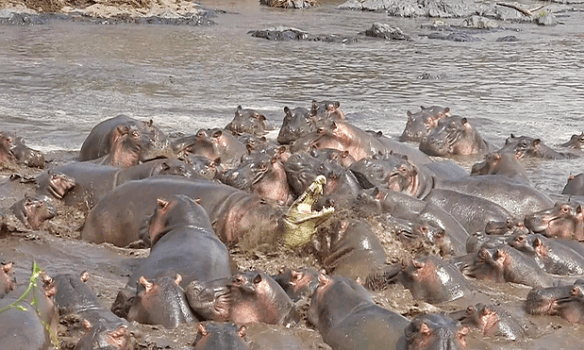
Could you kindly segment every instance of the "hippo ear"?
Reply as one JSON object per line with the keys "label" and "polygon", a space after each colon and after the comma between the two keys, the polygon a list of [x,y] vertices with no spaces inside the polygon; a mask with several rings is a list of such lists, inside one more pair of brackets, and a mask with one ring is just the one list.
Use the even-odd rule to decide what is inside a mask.
{"label": "hippo ear", "polygon": [[576,213],[579,214],[581,214],[583,210],[582,205],[578,205],[576,209]]}
{"label": "hippo ear", "polygon": [[152,127],[153,123],[153,120],[151,119],[147,122],[146,126],[148,127]]}
{"label": "hippo ear", "polygon": [[218,137],[222,136],[222,131],[220,130],[218,130],[214,132],[212,136],[212,137],[216,138],[220,138]]}
{"label": "hippo ear", "polygon": [[466,310],[466,314],[468,315],[472,315],[474,314],[476,310],[474,305],[469,305]]}
{"label": "hippo ear", "polygon": [[240,116],[241,115],[242,107],[241,105],[238,105],[236,109],[235,114],[236,116]]}
{"label": "hippo ear", "polygon": [[13,267],[13,263],[11,262],[9,262],[7,263],[3,265],[2,264],[2,268],[5,273],[9,273],[12,269]]}
{"label": "hippo ear", "polygon": [[462,118],[461,123],[464,125],[466,125],[468,122],[467,118]]}
{"label": "hippo ear", "polygon": [[443,114],[448,114],[450,113],[450,109],[451,108],[447,107],[443,109]]}
{"label": "hippo ear", "polygon": [[331,129],[333,130],[337,129],[337,124],[334,120],[331,125]]}
{"label": "hippo ear", "polygon": [[536,237],[533,243],[533,247],[536,248],[542,246],[542,242],[538,236],[537,239]]}
{"label": "hippo ear", "polygon": [[286,116],[291,115],[291,111],[288,106],[286,106],[284,107],[284,111],[286,115]]}
{"label": "hippo ear", "polygon": [[209,334],[207,330],[203,324],[201,323],[198,324],[197,329],[198,333],[202,335],[203,336],[207,336]]}
{"label": "hippo ear", "polygon": [[534,139],[532,143],[534,147],[535,146],[536,146],[540,144],[541,140],[539,139]]}
{"label": "hippo ear", "polygon": [[258,113],[254,113],[253,116],[256,119],[264,121],[266,120],[266,117],[265,116]]}
{"label": "hippo ear", "polygon": [[182,276],[180,274],[176,274],[174,282],[177,286],[181,284],[180,283],[182,282]]}
{"label": "hippo ear", "polygon": [[515,136],[512,132],[510,135],[510,138],[515,138]]}
{"label": "hippo ear", "polygon": [[362,281],[361,277],[357,277],[355,281],[356,283],[362,286],[363,286],[363,279]]}
{"label": "hippo ear", "polygon": [[244,338],[246,335],[246,333],[247,329],[245,325],[242,325],[237,332],[237,334],[240,338]]}
{"label": "hippo ear", "polygon": [[88,272],[87,271],[83,271],[80,276],[80,280],[85,283],[86,282],[89,280],[90,276]]}
{"label": "hippo ear", "polygon": [[409,110],[406,112],[409,120],[413,120],[413,115]]}
{"label": "hippo ear", "polygon": [[219,157],[215,159],[214,159],[212,163],[210,164],[213,166],[217,166],[221,164],[221,158]]}
{"label": "hippo ear", "polygon": [[570,172],[569,179],[568,177],[568,182],[572,180],[574,180],[574,176],[573,173]]}
{"label": "hippo ear", "polygon": [[494,152],[493,157],[495,160],[500,160],[501,158],[501,154],[499,153],[495,153]]}
{"label": "hippo ear", "polygon": [[319,287],[327,284],[331,281],[330,277],[327,276],[325,270],[321,270],[318,277],[319,285]]}
{"label": "hippo ear", "polygon": [[420,325],[419,332],[424,335],[430,335],[432,331],[430,327],[424,322],[423,321]]}
{"label": "hippo ear", "polygon": [[334,101],[333,105],[334,105],[335,108],[340,108],[340,102],[338,101]]}
{"label": "hippo ear", "polygon": [[252,155],[250,154],[252,153],[254,149],[253,148],[250,144],[246,144],[246,150],[248,155]]}
{"label": "hippo ear", "polygon": [[349,155],[349,151],[345,151],[341,153],[341,158],[347,158]]}
{"label": "hippo ear", "polygon": [[488,306],[484,306],[481,312],[482,315],[491,315],[495,313],[495,311]]}
{"label": "hippo ear", "polygon": [[262,280],[262,278],[260,274],[257,274],[253,281],[254,284],[257,284],[261,282]]}
{"label": "hippo ear", "polygon": [[157,201],[157,207],[161,209],[165,209],[169,205],[169,201],[166,200],[161,198],[158,198]]}
{"label": "hippo ear", "polygon": [[199,197],[195,199],[194,202],[198,204],[202,203],[201,202],[201,198]]}
{"label": "hippo ear", "polygon": [[278,153],[281,154],[285,153],[286,151],[286,146],[280,146],[277,150]]}
{"label": "hippo ear", "polygon": [[424,267],[425,264],[424,263],[419,261],[415,259],[412,260],[412,265],[417,269],[419,269],[423,267]]}
{"label": "hippo ear", "polygon": [[152,290],[153,286],[153,283],[149,281],[143,276],[141,276],[138,281],[145,289],[146,293],[148,293]]}
{"label": "hippo ear", "polygon": [[90,331],[93,327],[92,323],[87,319],[84,319],[82,323],[83,327],[86,331]]}

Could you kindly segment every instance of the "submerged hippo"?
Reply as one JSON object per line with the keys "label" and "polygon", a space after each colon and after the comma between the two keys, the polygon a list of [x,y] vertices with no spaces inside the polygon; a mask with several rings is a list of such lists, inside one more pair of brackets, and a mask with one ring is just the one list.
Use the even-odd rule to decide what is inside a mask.
{"label": "submerged hippo", "polygon": [[573,285],[569,285],[543,288],[533,288],[526,297],[525,308],[528,313],[534,315],[538,315],[559,316],[567,320],[572,323],[584,323],[584,306],[582,296],[582,289],[584,285],[584,281],[578,280]]}
{"label": "submerged hippo", "polygon": [[238,106],[235,112],[234,119],[224,128],[237,134],[246,133],[263,136],[267,131],[266,117],[253,109],[244,109],[240,106]]}
{"label": "submerged hippo", "polygon": [[584,196],[584,173],[580,173],[580,174],[574,176],[574,175],[570,174],[567,183],[563,189],[561,194],[575,195],[580,196]]}
{"label": "submerged hippo", "polygon": [[572,135],[570,141],[560,145],[562,147],[566,147],[581,150],[584,146],[584,132],[580,133],[582,134],[576,134]]}
{"label": "submerged hippo", "polygon": [[39,230],[45,221],[49,220],[56,216],[56,211],[54,206],[47,200],[35,197],[25,196],[26,197],[11,206],[11,209],[15,216],[23,223],[26,228],[34,230]]}
{"label": "submerged hippo", "polygon": [[44,168],[44,155],[39,151],[34,150],[25,145],[24,140],[13,133],[5,131],[0,131],[0,165],[9,166],[22,165],[30,167]]}
{"label": "submerged hippo", "polygon": [[193,346],[193,350],[212,350],[219,349],[242,350],[249,350],[250,348],[249,344],[245,341],[246,331],[246,326],[243,325],[238,328],[235,324],[230,322],[226,323],[212,322],[201,322],[197,327],[197,334]]}
{"label": "submerged hippo", "polygon": [[535,138],[524,136],[517,137],[512,134],[508,139],[507,137],[505,144],[498,152],[501,153],[513,153],[519,158],[529,158],[552,159],[564,159],[577,158],[577,155],[570,153],[558,152],[545,145],[539,138]]}
{"label": "submerged hippo", "polygon": [[419,142],[430,133],[431,130],[437,127],[439,121],[450,116],[450,107],[445,108],[437,106],[427,107],[421,106],[421,111],[414,113],[407,111],[408,120],[407,121],[406,126],[399,140],[403,142],[408,141]]}
{"label": "submerged hippo", "polygon": [[491,150],[492,146],[483,139],[478,132],[467,119],[459,116],[453,116],[440,120],[437,127],[430,132],[427,136],[423,138],[419,146],[420,151],[432,156],[440,156],[461,155],[465,156],[474,155],[483,155]]}
{"label": "submerged hippo", "polygon": [[171,147],[174,153],[180,158],[188,157],[192,154],[206,157],[211,160],[221,159],[221,164],[228,168],[235,167],[239,165],[241,157],[247,154],[246,146],[228,131],[216,128],[214,129],[199,129],[195,135],[186,136],[172,142]]}
{"label": "submerged hippo", "polygon": [[477,328],[484,336],[499,337],[511,340],[519,340],[527,337],[527,333],[517,320],[515,319],[501,307],[494,304],[487,305],[479,303],[475,305],[469,305],[465,311],[451,313],[450,317],[461,322],[461,324]]}
{"label": "submerged hippo", "polygon": [[482,162],[474,164],[471,171],[471,175],[486,175],[495,174],[502,175],[521,183],[529,184],[529,180],[525,169],[518,160],[518,156],[516,154],[495,152],[487,154]]}
{"label": "submerged hippo", "polygon": [[285,105],[284,110],[285,115],[277,139],[278,143],[283,144],[290,144],[301,137],[317,130],[316,122],[308,109],[301,107],[291,109]]}
{"label": "submerged hippo", "polygon": [[96,159],[104,156],[110,153],[115,142],[124,135],[130,135],[132,140],[135,141],[132,148],[139,149],[139,159],[142,161],[155,158],[162,155],[168,155],[170,150],[168,141],[164,133],[154,126],[152,120],[145,122],[139,121],[124,115],[119,116],[102,121],[93,128],[81,147],[79,160],[84,161]]}

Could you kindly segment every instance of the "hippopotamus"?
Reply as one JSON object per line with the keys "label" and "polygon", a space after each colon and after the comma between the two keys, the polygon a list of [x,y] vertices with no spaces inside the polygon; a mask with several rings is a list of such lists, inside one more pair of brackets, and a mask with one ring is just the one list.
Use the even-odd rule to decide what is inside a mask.
{"label": "hippopotamus", "polygon": [[316,269],[307,267],[309,268],[301,268],[296,270],[286,269],[282,269],[279,274],[271,276],[283,289],[293,302],[296,302],[305,297],[312,295],[318,286],[318,277],[319,273]]}
{"label": "hippopotamus", "polygon": [[534,288],[528,293],[525,304],[525,308],[528,313],[534,315],[540,315],[559,316],[567,320],[572,323],[584,323],[584,309],[582,289],[584,286],[584,281],[578,280],[572,285],[568,285],[544,288]]}
{"label": "hippopotamus", "polygon": [[155,158],[162,155],[170,155],[169,143],[164,133],[154,126],[152,120],[145,122],[139,121],[125,115],[119,115],[119,116],[105,120],[94,126],[90,133],[82,145],[80,150],[79,161],[85,161],[92,160],[103,157],[111,152],[113,146],[122,135],[130,135],[128,141],[131,139],[134,143],[131,149],[139,149],[139,157],[140,161],[144,161]]}
{"label": "hippopotamus", "polygon": [[262,135],[266,134],[268,129],[265,116],[259,113],[253,109],[243,109],[241,105],[236,108],[234,119],[225,127],[225,129],[237,134],[247,133],[257,135]]}
{"label": "hippopotamus", "polygon": [[366,285],[369,289],[376,290],[385,288],[388,284],[398,282],[411,291],[413,297],[417,299],[421,299],[429,303],[435,304],[470,296],[473,289],[469,283],[455,266],[450,263],[435,256],[428,255],[426,256],[420,256],[398,265],[390,265],[383,269],[367,277]]}
{"label": "hippopotamus", "polygon": [[86,285],[89,275],[87,272],[83,272],[79,275],[73,274],[59,274],[54,277],[54,282],[56,289],[56,293],[54,297],[55,303],[61,317],[74,314],[79,316],[86,331],[74,349],[82,350],[94,348],[92,344],[99,344],[100,347],[111,349],[129,350],[133,349],[133,341],[132,332],[127,321],[118,317],[109,310],[105,308],[97,298],[94,292]]}
{"label": "hippopotamus", "polygon": [[351,156],[357,161],[371,156],[380,152],[385,153],[386,147],[375,137],[355,126],[343,121],[333,121],[323,126],[319,127],[316,132],[310,133],[301,138],[297,139],[291,146],[291,152],[308,151],[313,148],[321,149],[326,148],[333,148],[342,151],[348,151]]}
{"label": "hippopotamus", "polygon": [[578,252],[573,249],[568,245],[562,244],[561,240],[549,239],[539,234],[533,235],[517,235],[510,244],[517,249],[521,250],[525,253],[534,257],[539,266],[543,268],[546,272],[557,275],[580,275],[584,274],[584,257]]}
{"label": "hippopotamus", "polygon": [[338,150],[334,149],[328,149],[313,149],[310,151],[310,155],[315,158],[326,162],[330,162],[337,165],[347,168],[355,162],[355,158],[351,157],[348,151],[344,151],[342,152]]}
{"label": "hippopotamus", "polygon": [[524,219],[520,220],[513,218],[509,218],[504,221],[492,221],[487,223],[484,230],[485,234],[490,235],[495,235],[508,236],[516,234],[527,234],[531,231],[525,227]]}
{"label": "hippopotamus", "polygon": [[357,179],[352,172],[349,172],[344,168],[332,162],[323,161],[322,159],[316,158],[307,153],[294,153],[284,163],[284,167],[287,175],[288,183],[293,193],[297,196],[304,192],[316,178],[320,175],[324,176],[327,180],[323,190],[325,195],[337,194],[336,195],[352,194],[362,189]]}
{"label": "hippopotamus", "polygon": [[23,223],[26,228],[34,230],[39,230],[45,221],[49,220],[56,216],[56,211],[54,206],[47,200],[35,197],[25,196],[25,198],[15,203],[10,207],[15,216]]}
{"label": "hippopotamus", "polygon": [[482,138],[478,132],[467,119],[459,116],[452,116],[439,121],[437,127],[421,140],[419,147],[420,150],[430,156],[440,156],[444,157],[454,155],[470,156],[477,155],[482,155],[492,150],[492,146]]}
{"label": "hippopotamus", "polygon": [[135,348],[132,338],[127,325],[123,324],[114,325],[102,319],[99,319],[93,322],[86,320],[83,321],[83,327],[85,328],[86,332],[81,338],[73,350],[101,349],[112,350],[131,350]]}
{"label": "hippopotamus", "polygon": [[406,349],[405,344],[404,331],[410,322],[399,314],[383,308],[374,303],[368,291],[355,282],[345,277],[338,276],[330,277],[321,273],[318,278],[319,284],[313,295],[308,312],[308,320],[320,333],[326,343],[336,350],[341,350]]}
{"label": "hippopotamus", "polygon": [[543,234],[549,237],[573,239],[580,241],[584,240],[584,210],[580,204],[573,202],[558,202],[551,208],[546,209],[530,214],[525,217],[525,223],[526,227],[534,232]]}
{"label": "hippopotamus", "polygon": [[238,189],[255,193],[262,198],[286,204],[290,203],[293,198],[288,184],[286,171],[278,155],[271,155],[261,152],[256,152],[242,158],[242,163],[236,168],[230,169],[218,175],[218,180],[225,184],[232,186]]}
{"label": "hippopotamus", "polygon": [[486,249],[496,248],[508,242],[508,236],[493,236],[487,235],[481,232],[475,232],[468,237],[466,244],[466,253],[474,253],[478,252],[482,248],[488,248]]}
{"label": "hippopotamus", "polygon": [[153,212],[156,206],[156,199],[163,196],[167,198],[176,194],[183,194],[193,198],[204,198],[201,204],[209,216],[216,234],[222,241],[231,246],[236,244],[244,237],[251,246],[256,247],[259,242],[270,243],[271,247],[279,246],[280,241],[285,247],[295,247],[308,244],[317,226],[327,220],[334,213],[334,208],[325,208],[319,211],[311,209],[323,192],[325,181],[324,177],[317,177],[311,186],[288,208],[280,206],[256,196],[225,185],[203,180],[187,180],[180,177],[164,176],[135,181],[131,181],[117,187],[102,199],[99,204],[90,211],[81,234],[82,239],[97,243],[109,242],[119,246],[124,246],[140,240],[149,242],[145,230],[148,215]]}
{"label": "hippopotamus", "polygon": [[0,269],[0,298],[4,297],[7,294],[13,290],[16,286],[16,280],[14,276],[13,269],[13,262],[8,262],[6,263],[2,262]]}
{"label": "hippopotamus", "polygon": [[231,276],[231,261],[227,249],[214,233],[209,217],[203,208],[194,200],[184,195],[170,195],[165,198],[157,198],[156,203],[156,208],[149,221],[148,233],[151,246],[150,255],[142,261],[134,270],[128,282],[130,286],[134,285],[140,278],[145,277],[146,279],[163,276],[176,276],[177,272],[181,277],[182,285],[186,287],[192,280],[207,281]]}
{"label": "hippopotamus", "polygon": [[405,156],[413,163],[419,166],[433,162],[429,157],[429,156],[422,152],[417,148],[415,148],[407,144],[391,139],[386,136],[380,131],[375,132],[373,131],[367,131],[370,135],[374,136],[377,140],[381,142],[385,148],[383,152],[387,154],[388,153]]}
{"label": "hippopotamus", "polygon": [[130,167],[139,164],[141,160],[141,156],[142,148],[140,144],[141,140],[141,136],[136,125],[119,125],[116,132],[117,137],[112,140],[109,153],[99,158],[88,161],[101,165],[107,165],[124,168]]}
{"label": "hippopotamus", "polygon": [[[52,299],[56,291],[52,278],[33,265],[33,272],[36,276],[33,283],[34,287],[29,291],[27,285],[19,286],[0,300],[0,342],[0,348],[5,349],[28,350],[38,350],[47,349],[53,340],[53,335],[57,333],[58,313]],[[26,332],[21,331],[26,327]]]}
{"label": "hippopotamus", "polygon": [[438,314],[425,314],[419,315],[411,321],[405,330],[405,336],[407,340],[407,350],[462,350],[467,349],[466,335],[470,332],[470,328],[454,320],[444,313]]}
{"label": "hippopotamus", "polygon": [[130,321],[134,321],[143,324],[161,325],[166,328],[174,328],[182,324],[189,324],[197,321],[188,304],[183,290],[180,286],[182,279],[181,275],[177,274],[174,279],[166,276],[154,278],[149,280],[143,277],[139,278],[135,297],[128,311],[127,318]]}
{"label": "hippopotamus", "polygon": [[496,174],[506,176],[520,183],[529,184],[529,179],[526,171],[522,164],[519,162],[516,154],[494,152],[486,155],[483,161],[474,164],[471,170],[471,175],[485,175]]}
{"label": "hippopotamus", "polygon": [[203,282],[195,280],[189,283],[185,289],[185,294],[188,302],[191,308],[199,319],[225,322],[229,319],[229,315],[231,304],[231,291],[230,287],[231,281],[231,277],[227,278],[222,278],[211,281]]}
{"label": "hippopotamus", "polygon": [[220,158],[213,160],[203,156],[190,154],[184,160],[194,168],[195,174],[198,174],[202,178],[209,180],[215,179],[221,168],[221,162]]}
{"label": "hippopotamus", "polygon": [[317,235],[317,248],[318,254],[323,266],[327,271],[331,271],[336,275],[341,275],[354,279],[359,277],[364,279],[373,271],[385,265],[386,259],[386,255],[384,249],[376,235],[366,223],[354,220],[345,219],[336,221],[329,230]]}
{"label": "hippopotamus", "polygon": [[501,149],[496,152],[501,153],[510,153],[514,154],[519,158],[532,158],[547,159],[551,160],[556,159],[566,159],[577,158],[578,156],[574,154],[566,152],[558,152],[550,148],[542,142],[539,138],[535,138],[524,136],[517,137],[511,133],[511,136],[505,140],[505,144]]}
{"label": "hippopotamus", "polygon": [[426,223],[434,227],[442,229],[446,235],[441,235],[433,237],[427,237],[431,243],[435,243],[444,252],[450,253],[455,255],[464,254],[466,241],[469,235],[465,228],[461,226],[459,222],[447,212],[431,203],[426,202],[403,193],[394,191],[382,190],[376,187],[370,194],[363,192],[358,195],[355,205],[353,209],[363,213],[376,214],[388,213],[394,217],[403,219],[418,223]]}
{"label": "hippopotamus", "polygon": [[472,262],[464,264],[461,268],[462,273],[468,276],[479,279],[497,283],[511,282],[534,287],[549,287],[554,285],[555,279],[541,268],[538,265],[535,261],[521,252],[510,246],[503,245],[493,249],[482,248],[472,256]]}
{"label": "hippopotamus", "polygon": [[507,210],[513,218],[521,218],[528,214],[551,207],[554,203],[548,196],[530,186],[515,182],[504,176],[500,175],[484,175],[482,176],[470,176],[463,178],[452,180],[443,180],[435,183],[435,188],[450,190],[485,199],[495,203]]}
{"label": "hippopotamus", "polygon": [[200,178],[192,166],[180,160],[172,158],[163,158],[148,161],[138,165],[122,169],[112,166],[99,165],[88,162],[76,162],[52,169],[38,176],[36,180],[38,185],[37,196],[46,195],[50,198],[62,200],[69,206],[76,207],[83,210],[90,210],[108,193],[114,188],[128,181],[137,180],[159,175],[176,175],[188,178]]}
{"label": "hippopotamus", "polygon": [[0,165],[2,164],[6,166],[23,165],[29,167],[44,168],[44,155],[39,151],[32,149],[27,146],[22,138],[11,132],[4,131],[0,131]]}
{"label": "hippopotamus", "polygon": [[469,305],[466,309],[461,312],[454,312],[450,314],[450,317],[461,322],[464,325],[476,328],[485,336],[492,337],[499,337],[511,340],[520,340],[526,338],[527,334],[524,328],[520,325],[518,321],[505,311],[503,307],[493,304],[486,305],[482,303],[478,303],[475,305]]}
{"label": "hippopotamus", "polygon": [[406,193],[417,198],[423,198],[431,191],[433,184],[433,180],[429,171],[419,167],[409,161],[407,157],[402,157],[391,154],[385,155],[375,155],[370,158],[365,158],[354,163],[348,168],[354,173],[362,187],[366,189],[378,186],[384,187],[394,191]]}
{"label": "hippopotamus", "polygon": [[576,134],[572,135],[570,141],[560,145],[562,147],[566,147],[581,150],[584,146],[584,133],[583,131],[580,135]]}
{"label": "hippopotamus", "polygon": [[316,122],[308,109],[301,107],[291,109],[285,105],[284,110],[285,116],[276,141],[281,144],[288,144],[292,143],[299,138],[317,130]]}
{"label": "hippopotamus", "polygon": [[439,121],[450,116],[450,107],[445,108],[437,106],[427,107],[421,106],[421,111],[414,113],[407,111],[408,118],[405,129],[399,139],[402,142],[410,141],[415,142],[420,142],[424,137],[428,135],[431,130],[437,127]]}
{"label": "hippopotamus", "polygon": [[221,323],[209,321],[209,322],[200,322],[197,327],[197,334],[193,346],[193,350],[212,350],[219,349],[242,350],[247,350],[251,349],[245,339],[246,333],[246,326],[243,325],[238,328],[234,323],[230,322]]}
{"label": "hippopotamus", "polygon": [[192,154],[204,156],[212,160],[221,158],[221,164],[228,168],[234,167],[238,165],[242,156],[247,154],[246,146],[228,131],[216,128],[214,129],[201,129],[194,135],[184,137],[172,142],[171,147],[174,153],[180,158],[184,158]]}
{"label": "hippopotamus", "polygon": [[493,221],[504,221],[512,216],[507,210],[495,203],[485,199],[473,196],[467,195],[454,191],[449,190],[433,189],[423,200],[434,205],[442,209],[452,215],[469,233],[484,232],[487,223]]}
{"label": "hippopotamus", "polygon": [[574,176],[574,175],[570,174],[567,183],[563,189],[561,194],[575,195],[580,196],[584,196],[584,173],[580,173],[580,174]]}
{"label": "hippopotamus", "polygon": [[229,320],[238,324],[245,324],[262,322],[269,324],[277,324],[287,326],[295,325],[300,320],[299,315],[293,302],[284,291],[281,286],[268,275],[260,271],[237,272],[231,279],[230,286],[230,295],[231,303],[229,311]]}
{"label": "hippopotamus", "polygon": [[311,107],[311,116],[315,118],[317,125],[321,124],[326,121],[330,120],[334,121],[345,120],[346,118],[344,112],[340,108],[340,101],[326,101],[326,100],[318,102],[317,100],[313,100]]}

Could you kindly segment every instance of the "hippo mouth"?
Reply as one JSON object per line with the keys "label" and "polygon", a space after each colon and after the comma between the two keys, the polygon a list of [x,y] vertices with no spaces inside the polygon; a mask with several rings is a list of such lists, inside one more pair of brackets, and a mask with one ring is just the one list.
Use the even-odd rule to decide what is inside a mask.
{"label": "hippo mouth", "polygon": [[227,321],[228,319],[232,300],[231,295],[231,290],[226,290],[226,291],[217,295],[216,300],[214,304],[214,309],[216,314],[217,320],[223,321]]}
{"label": "hippo mouth", "polygon": [[387,183],[389,189],[398,192],[402,192],[410,195],[415,196],[419,188],[418,173],[415,167],[410,173],[405,174],[401,171],[395,172],[389,175]]}

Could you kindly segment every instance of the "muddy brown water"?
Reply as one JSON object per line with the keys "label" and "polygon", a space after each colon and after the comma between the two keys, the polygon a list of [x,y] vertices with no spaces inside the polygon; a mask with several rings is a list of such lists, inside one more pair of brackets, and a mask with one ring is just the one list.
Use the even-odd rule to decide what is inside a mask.
{"label": "muddy brown water", "polygon": [[[252,0],[204,0],[202,4],[228,11],[213,19],[218,25],[207,27],[140,25],[104,25],[58,22],[35,26],[0,26],[0,129],[14,131],[23,136],[31,147],[47,152],[52,166],[72,161],[91,128],[100,121],[124,112],[139,119],[152,119],[163,131],[175,135],[195,133],[199,128],[226,126],[238,105],[260,110],[277,129],[280,125],[284,107],[309,106],[311,100],[337,99],[351,122],[362,128],[378,130],[389,136],[398,137],[406,124],[406,112],[433,105],[449,106],[454,114],[468,117],[488,141],[500,147],[511,133],[539,137],[552,148],[584,130],[584,14],[582,5],[561,6],[545,3],[547,9],[556,12],[561,25],[541,28],[533,24],[503,23],[507,29],[476,34],[482,41],[463,43],[429,39],[418,34],[431,32],[419,27],[433,20],[392,18],[382,13],[338,11],[338,1],[323,1],[320,7],[307,10],[270,9]],[[108,308],[140,257],[149,252],[85,243],[77,240],[79,220],[60,219],[53,235],[43,232],[0,238],[0,258],[14,261],[19,284],[27,281],[33,258],[51,274],[87,271],[93,276],[88,283]],[[472,281],[481,294],[476,298],[498,302],[522,321],[532,338],[517,343],[483,338],[474,330],[469,336],[473,349],[582,349],[584,328],[552,317],[533,317],[525,314],[522,305],[529,288],[515,285],[493,285]],[[250,37],[247,31],[282,25],[298,28],[312,33],[353,35],[366,29],[376,21],[400,27],[413,41],[362,40],[352,44],[309,42],[274,42]],[[583,159],[525,162],[533,185],[557,200],[569,174],[583,171]],[[413,300],[409,292],[398,286],[374,295],[378,303],[408,316],[430,311],[450,311],[467,307],[456,303],[434,306]],[[234,254],[240,268],[260,268],[274,274],[281,267],[319,266],[312,256],[258,253],[249,255]],[[167,331],[158,327],[141,326],[145,337],[140,344],[149,348],[186,348],[195,339],[192,326]],[[299,348],[316,349],[327,347],[304,321],[297,329],[287,330],[309,340]],[[247,338],[260,339],[275,329],[251,326]],[[386,236],[389,259],[399,258],[400,245]],[[495,42],[498,37],[515,35],[519,42]],[[457,159],[467,169],[475,160]],[[463,19],[447,19],[448,23],[459,24]],[[3,209],[13,200],[2,200]],[[578,11],[559,12],[571,7]]]}

